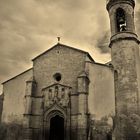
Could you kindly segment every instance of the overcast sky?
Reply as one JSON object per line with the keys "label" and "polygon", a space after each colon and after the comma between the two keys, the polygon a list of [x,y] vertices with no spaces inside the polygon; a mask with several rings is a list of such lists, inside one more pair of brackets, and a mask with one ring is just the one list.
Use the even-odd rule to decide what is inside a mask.
{"label": "overcast sky", "polygon": [[[110,27],[108,14],[105,7],[106,5],[106,0],[0,0],[0,49],[0,83],[10,78],[31,67],[32,67],[32,63],[31,59],[51,47],[57,43],[57,37],[60,36],[61,38],[61,43],[81,49],[89,52],[94,59],[98,62],[104,63],[110,60],[110,51],[107,46],[109,39],[109,29]],[[136,26],[140,21],[140,0],[137,0],[136,15]],[[140,33],[140,27],[137,26],[137,32]],[[1,93],[1,86],[0,91]]]}

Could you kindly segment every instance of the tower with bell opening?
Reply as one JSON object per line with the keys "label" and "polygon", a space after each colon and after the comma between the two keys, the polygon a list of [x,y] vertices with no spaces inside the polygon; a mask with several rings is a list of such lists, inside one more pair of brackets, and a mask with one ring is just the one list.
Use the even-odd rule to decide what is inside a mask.
{"label": "tower with bell opening", "polygon": [[140,102],[139,103],[140,91],[140,76],[139,59],[140,61],[139,54],[139,41],[137,35],[135,31],[134,18],[134,13],[135,1],[133,0],[108,0],[107,4],[107,8],[109,15],[110,19],[111,31],[111,35],[110,44],[111,52],[112,64],[114,68],[115,90],[116,106],[116,124],[115,126],[116,140],[125,140],[129,139],[133,140],[138,138],[137,137],[136,131],[134,134],[130,129],[130,131],[126,129],[129,129],[129,118],[133,117],[134,116],[139,116]]}

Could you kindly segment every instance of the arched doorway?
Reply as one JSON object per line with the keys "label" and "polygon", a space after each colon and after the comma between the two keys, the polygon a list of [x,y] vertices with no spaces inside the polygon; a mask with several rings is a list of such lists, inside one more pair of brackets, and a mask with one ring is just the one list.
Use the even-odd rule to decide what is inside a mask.
{"label": "arched doorway", "polygon": [[50,129],[49,136],[49,140],[64,140],[64,118],[59,116],[60,115],[57,115],[53,117],[50,119]]}

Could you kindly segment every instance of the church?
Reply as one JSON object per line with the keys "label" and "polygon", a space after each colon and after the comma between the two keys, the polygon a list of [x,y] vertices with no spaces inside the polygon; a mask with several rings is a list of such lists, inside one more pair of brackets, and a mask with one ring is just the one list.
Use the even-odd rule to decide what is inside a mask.
{"label": "church", "polygon": [[[32,59],[33,67],[8,80],[3,82],[3,94],[0,99],[0,112],[1,124],[3,124],[3,136],[0,136],[0,139],[7,140],[86,140],[140,140],[140,67],[139,46],[140,42],[135,31],[134,18],[134,14],[135,0],[108,0],[106,7],[110,17],[111,37],[109,46],[111,50],[111,62],[103,64],[95,62],[88,52],[66,45],[59,43],[59,42],[49,49]],[[4,123],[8,127],[4,129]]]}

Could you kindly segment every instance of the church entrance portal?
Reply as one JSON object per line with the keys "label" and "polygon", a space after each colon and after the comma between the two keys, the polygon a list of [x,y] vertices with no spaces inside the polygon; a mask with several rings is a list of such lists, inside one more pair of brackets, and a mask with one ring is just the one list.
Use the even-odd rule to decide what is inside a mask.
{"label": "church entrance portal", "polygon": [[49,140],[64,140],[64,118],[59,116],[59,115],[54,116],[56,117],[51,118],[50,123],[50,131]]}

